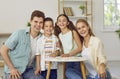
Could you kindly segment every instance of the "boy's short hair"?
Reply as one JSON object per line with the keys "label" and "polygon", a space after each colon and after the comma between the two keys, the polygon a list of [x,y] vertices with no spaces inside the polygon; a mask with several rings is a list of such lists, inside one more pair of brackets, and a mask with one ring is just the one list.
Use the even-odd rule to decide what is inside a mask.
{"label": "boy's short hair", "polygon": [[[46,21],[51,21],[53,26],[54,26],[54,23],[52,18],[48,17],[47,16],[44,20],[44,24],[45,24]],[[44,29],[44,25],[43,26]]]}

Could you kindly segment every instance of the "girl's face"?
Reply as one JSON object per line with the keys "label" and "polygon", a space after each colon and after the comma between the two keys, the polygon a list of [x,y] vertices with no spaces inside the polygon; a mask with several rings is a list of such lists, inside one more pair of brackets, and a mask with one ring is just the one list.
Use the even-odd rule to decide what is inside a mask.
{"label": "girl's face", "polygon": [[60,16],[58,19],[57,24],[61,30],[62,29],[67,28],[67,26],[69,23],[66,17],[64,16]]}
{"label": "girl's face", "polygon": [[44,24],[44,34],[49,36],[50,35],[51,35],[53,31],[53,26],[54,28],[52,21],[46,21]]}
{"label": "girl's face", "polygon": [[79,32],[80,36],[84,37],[83,38],[89,35],[89,27],[83,22],[78,22],[76,25],[77,31]]}

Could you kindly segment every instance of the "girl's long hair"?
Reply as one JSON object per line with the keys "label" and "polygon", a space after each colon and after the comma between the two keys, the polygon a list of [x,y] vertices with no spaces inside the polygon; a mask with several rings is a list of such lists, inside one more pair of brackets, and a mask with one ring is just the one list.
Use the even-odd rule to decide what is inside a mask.
{"label": "girl's long hair", "polygon": [[[76,31],[79,36],[80,39],[80,36],[77,30],[72,21],[70,21],[68,16],[65,14],[60,14],[57,18],[57,22],[55,23],[54,34],[59,38],[59,34],[61,33],[61,30],[57,24],[59,17],[64,16],[67,20],[69,23],[67,26],[68,29],[71,30],[72,34],[74,29],[74,31]],[[59,40],[61,45],[62,50],[63,52],[62,42],[61,44],[60,38]],[[72,39],[74,40],[74,36]],[[80,40],[81,42],[81,39]]]}
{"label": "girl's long hair", "polygon": [[[57,17],[57,21],[58,21],[59,17],[64,16],[67,20],[69,23],[67,26],[69,30],[73,31],[74,29],[77,33],[77,31],[72,21],[71,22],[66,14],[61,14]],[[57,36],[61,33],[61,29],[60,29],[58,25],[57,27],[57,22],[55,24],[55,28],[54,31],[56,36]]]}

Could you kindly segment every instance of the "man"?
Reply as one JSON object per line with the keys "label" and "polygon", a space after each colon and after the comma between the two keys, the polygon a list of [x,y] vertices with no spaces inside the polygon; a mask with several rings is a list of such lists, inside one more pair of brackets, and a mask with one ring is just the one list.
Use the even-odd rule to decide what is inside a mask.
{"label": "man", "polygon": [[29,29],[23,30],[19,30],[15,32],[12,34],[1,48],[1,55],[3,58],[6,64],[5,63],[5,68],[4,72],[5,70],[6,79],[42,79],[41,75],[35,75],[34,72],[34,63],[33,65],[35,56],[36,44],[37,40],[41,35],[40,31],[43,26],[43,23],[45,16],[43,12],[36,10],[34,12],[33,10],[30,21],[31,27]]}

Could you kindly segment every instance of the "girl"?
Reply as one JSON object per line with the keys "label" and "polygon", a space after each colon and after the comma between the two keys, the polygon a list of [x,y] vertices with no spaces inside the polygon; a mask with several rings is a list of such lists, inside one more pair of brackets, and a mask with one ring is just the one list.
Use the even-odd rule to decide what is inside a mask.
{"label": "girl", "polygon": [[[63,14],[59,15],[59,17],[58,15],[56,24],[55,29],[55,34],[59,37],[62,44],[63,50],[63,54],[60,56],[64,57],[79,56],[80,56],[80,52],[82,48],[81,46],[81,42],[79,38],[79,36],[76,30],[75,29],[74,25],[73,24],[69,19],[67,15]],[[80,77],[76,75],[80,74],[81,70],[80,67],[80,63],[78,62],[68,62],[70,63],[66,63],[66,75],[67,79],[80,79]],[[69,73],[71,74],[68,74]]]}
{"label": "girl", "polygon": [[[45,79],[46,79],[47,70],[48,66],[48,62],[46,62],[43,60],[47,57],[53,57],[58,56],[60,52],[58,51],[60,50],[59,46],[59,42],[57,38],[53,33],[54,26],[53,25],[53,21],[52,19],[48,17],[49,18],[45,18],[44,23],[43,30],[44,28],[44,34],[38,39],[37,44],[36,58],[37,62],[36,62],[37,64],[35,73],[36,75],[40,73],[38,72],[41,72],[41,74],[44,78]],[[50,78],[48,79],[57,79],[57,63],[53,62],[55,63],[52,63]]]}
{"label": "girl", "polygon": [[94,35],[90,27],[90,26],[87,21],[83,19],[79,19],[78,21],[77,19],[76,26],[77,30],[79,33],[80,37],[82,40],[83,47],[82,50],[82,56],[84,56],[88,58],[88,61],[85,61],[85,65],[87,69],[88,73],[87,75],[87,79],[111,79],[110,73],[108,72],[106,64],[106,57],[104,51],[103,45],[100,39],[94,36]]}

